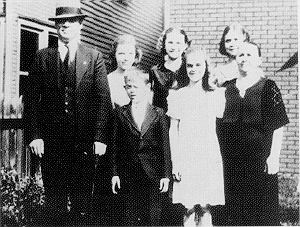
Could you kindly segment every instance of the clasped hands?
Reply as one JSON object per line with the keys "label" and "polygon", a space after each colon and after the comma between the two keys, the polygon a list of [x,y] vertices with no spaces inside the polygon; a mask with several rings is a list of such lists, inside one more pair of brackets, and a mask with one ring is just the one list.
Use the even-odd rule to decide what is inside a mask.
{"label": "clasped hands", "polygon": [[[32,152],[36,154],[37,156],[42,157],[44,153],[44,143],[43,139],[35,139],[29,144],[29,148],[30,146]],[[105,143],[98,142],[94,142],[94,151],[96,155],[100,155],[100,156],[105,154],[107,145],[103,144]]]}
{"label": "clasped hands", "polygon": [[[167,192],[168,190],[169,184],[169,180],[170,182],[169,178],[162,178],[160,181],[160,187],[159,189],[161,193]],[[117,194],[116,187],[116,185],[119,190],[121,187],[120,179],[119,176],[113,176],[112,179],[112,190],[114,194]]]}

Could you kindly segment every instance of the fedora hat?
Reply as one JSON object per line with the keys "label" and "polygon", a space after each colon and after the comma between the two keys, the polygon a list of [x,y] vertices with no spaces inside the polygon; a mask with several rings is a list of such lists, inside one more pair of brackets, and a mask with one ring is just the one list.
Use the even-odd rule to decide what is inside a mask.
{"label": "fedora hat", "polygon": [[56,10],[56,16],[54,17],[49,18],[50,21],[53,21],[66,18],[83,18],[87,16],[87,15],[82,13],[81,11],[80,4],[80,0],[61,0],[57,3]]}

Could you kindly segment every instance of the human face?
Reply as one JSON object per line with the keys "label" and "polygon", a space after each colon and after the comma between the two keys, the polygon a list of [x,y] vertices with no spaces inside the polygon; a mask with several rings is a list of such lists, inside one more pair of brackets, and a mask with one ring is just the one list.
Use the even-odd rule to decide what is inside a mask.
{"label": "human face", "polygon": [[60,19],[55,22],[59,39],[63,42],[66,43],[68,43],[75,38],[80,36],[80,31],[82,27],[82,25],[79,18],[63,18],[65,19]]}
{"label": "human face", "polygon": [[242,45],[241,45],[237,54],[236,59],[238,66],[240,71],[246,73],[251,72],[251,71],[256,69],[260,66],[261,62],[261,57],[259,57],[258,51],[258,47],[252,44],[246,42]]}
{"label": "human face", "polygon": [[187,73],[190,80],[190,81],[195,83],[199,81],[204,75],[206,67],[205,61],[203,55],[199,53],[192,53],[187,55],[186,62]]}
{"label": "human face", "polygon": [[136,51],[135,49],[135,45],[133,44],[119,44],[116,49],[116,51],[115,55],[118,67],[120,69],[123,71],[124,71],[131,68],[135,60]]}
{"label": "human face", "polygon": [[225,36],[225,46],[226,52],[230,55],[235,57],[237,55],[237,51],[238,51],[240,45],[244,42],[245,38],[241,31],[234,30],[230,30]]}
{"label": "human face", "polygon": [[125,86],[124,87],[126,91],[128,96],[132,102],[132,103],[136,103],[134,104],[140,103],[146,100],[147,100],[147,95],[150,91],[150,87],[147,85],[141,80],[137,80],[133,81],[127,81]]}
{"label": "human face", "polygon": [[178,58],[182,56],[182,54],[187,47],[187,44],[185,43],[185,39],[184,35],[177,31],[173,31],[173,32],[167,34],[166,37],[165,44],[165,48],[166,52],[170,59],[175,60]]}

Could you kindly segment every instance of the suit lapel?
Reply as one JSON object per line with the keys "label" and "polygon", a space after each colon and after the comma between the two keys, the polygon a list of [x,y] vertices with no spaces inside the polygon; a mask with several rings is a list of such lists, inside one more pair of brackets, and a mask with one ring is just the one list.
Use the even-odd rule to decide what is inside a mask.
{"label": "suit lapel", "polygon": [[131,125],[135,132],[139,134],[140,133],[140,129],[139,131],[138,127],[135,122],[132,116],[131,109],[131,104],[129,104],[125,106],[127,108],[124,108],[123,113],[123,114],[125,118],[129,123]]}
{"label": "suit lapel", "polygon": [[153,106],[149,104],[147,108],[145,118],[143,122],[141,128],[141,132],[139,129],[133,118],[131,111],[131,104],[127,105],[123,112],[123,114],[136,133],[141,134],[142,137],[148,130],[153,123],[157,116],[157,113]]}
{"label": "suit lapel", "polygon": [[87,67],[89,64],[90,58],[87,54],[87,52],[85,48],[80,44],[79,43],[78,49],[76,53],[76,88],[77,88],[82,78],[86,72],[87,71]]}
{"label": "suit lapel", "polygon": [[145,118],[142,124],[141,129],[141,135],[143,136],[145,134],[152,124],[157,116],[157,112],[156,111],[152,105],[148,105],[146,112]]}
{"label": "suit lapel", "polygon": [[[49,60],[47,68],[47,72],[52,71],[53,69],[53,63],[56,62],[56,65],[54,67],[56,67],[52,76],[57,76],[57,77],[54,81],[56,80],[57,81],[57,85],[60,90],[64,89],[63,88],[63,80],[62,75],[60,69],[60,57],[59,53],[58,48],[52,48],[48,50],[48,55],[47,59],[49,59]],[[51,70],[50,69],[51,66]]]}

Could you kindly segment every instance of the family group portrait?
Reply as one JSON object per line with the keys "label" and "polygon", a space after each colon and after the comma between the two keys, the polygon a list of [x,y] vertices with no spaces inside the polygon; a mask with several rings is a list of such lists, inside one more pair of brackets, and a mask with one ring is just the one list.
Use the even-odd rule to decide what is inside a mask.
{"label": "family group portrait", "polygon": [[0,0],[0,141],[1,203],[0,226],[183,226],[299,226],[299,133],[298,72],[298,2],[293,0],[66,0]]}

